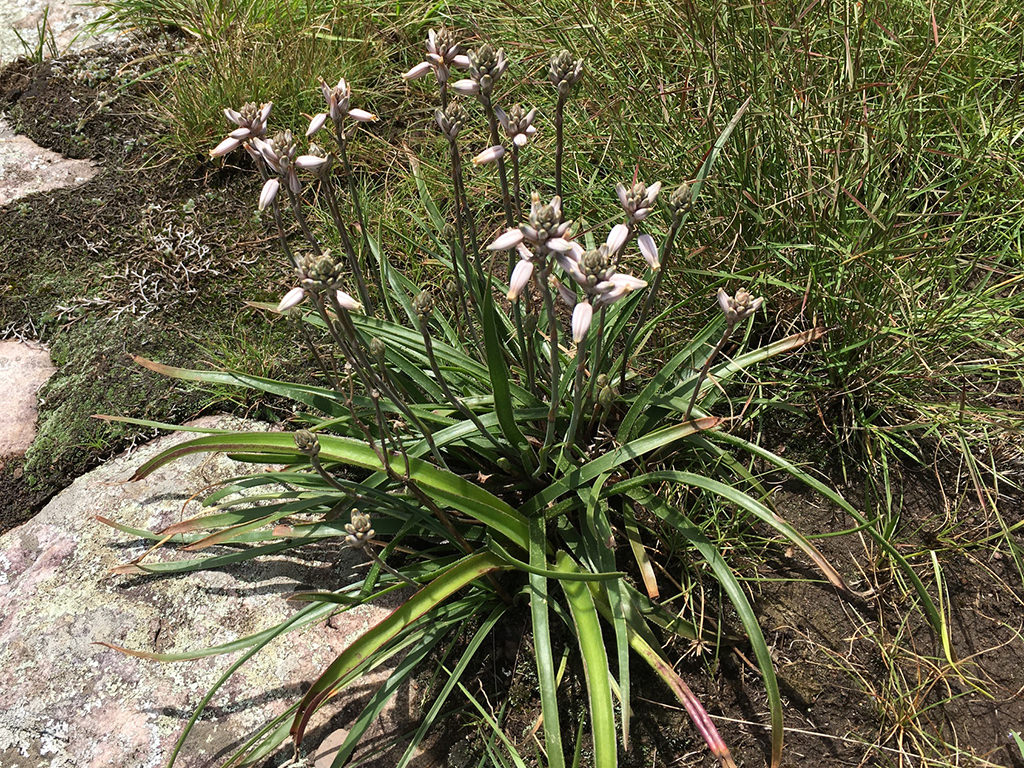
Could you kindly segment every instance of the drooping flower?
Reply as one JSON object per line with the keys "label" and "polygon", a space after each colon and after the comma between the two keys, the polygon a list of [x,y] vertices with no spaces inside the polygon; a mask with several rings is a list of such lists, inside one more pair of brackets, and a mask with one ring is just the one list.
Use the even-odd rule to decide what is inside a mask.
{"label": "drooping flower", "polygon": [[254,102],[247,102],[238,111],[228,108],[223,109],[227,119],[237,127],[210,152],[212,158],[226,155],[240,146],[244,146],[254,158],[258,155],[250,145],[252,140],[262,138],[265,134],[268,121],[272,106],[272,102],[265,103],[258,107]]}
{"label": "drooping flower", "polygon": [[431,29],[428,33],[425,60],[414,66],[401,77],[407,80],[415,80],[423,77],[431,71],[435,73],[439,82],[443,84],[448,81],[451,68],[466,69],[470,67],[469,57],[460,53],[460,44],[456,42],[452,33],[448,29],[435,30]]}
{"label": "drooping flower", "polygon": [[500,145],[496,145],[486,149],[477,155],[472,160],[473,164],[477,166],[489,164],[495,162],[503,157],[505,153],[504,147]]}
{"label": "drooping flower", "polygon": [[661,268],[657,246],[652,236],[648,234],[640,234],[637,239],[637,245],[643,257],[652,271],[657,271]]}

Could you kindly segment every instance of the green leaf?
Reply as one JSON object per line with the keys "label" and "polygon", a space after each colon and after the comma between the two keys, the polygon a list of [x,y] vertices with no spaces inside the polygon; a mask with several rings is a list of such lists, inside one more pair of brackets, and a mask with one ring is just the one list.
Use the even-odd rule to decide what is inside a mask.
{"label": "green leaf", "polygon": [[527,517],[537,514],[564,494],[582,486],[602,474],[609,472],[622,464],[699,432],[710,430],[720,423],[720,419],[713,417],[705,417],[688,421],[658,430],[614,449],[580,467],[574,469],[525,502],[520,508],[520,513]]}
{"label": "green leaf", "polygon": [[781,697],[771,656],[756,616],[736,577],[716,548],[681,510],[647,491],[637,490],[628,494],[648,510],[667,522],[690,542],[712,568],[716,578],[736,610],[746,632],[763,677],[767,694],[771,720],[772,768],[777,768],[780,762],[784,735]]}
{"label": "green leaf", "polygon": [[[585,583],[574,581],[562,581],[562,587],[568,601],[580,647],[588,693],[594,756],[593,768],[615,768],[617,764],[617,742],[611,688],[608,684],[610,673],[600,622],[591,592]],[[578,571],[578,567],[564,551],[559,551],[555,569],[567,573]]]}
{"label": "green leaf", "polygon": [[534,653],[538,674],[538,686],[540,692],[546,753],[549,768],[564,768],[565,763],[558,709],[557,686],[552,652],[548,611],[548,577],[542,574],[547,571],[546,554],[548,547],[545,531],[545,520],[539,516],[530,519],[530,563],[531,571],[529,576],[531,617],[533,629]]}
{"label": "green leaf", "polygon": [[301,701],[290,729],[296,745],[300,745],[309,719],[319,706],[333,694],[342,680],[353,670],[413,622],[439,605],[458,590],[489,572],[508,567],[492,553],[486,552],[466,557],[425,586],[391,614],[351,643],[335,660],[310,688]]}
{"label": "green leaf", "polygon": [[[409,457],[409,479],[430,494],[436,501],[465,513],[507,538],[525,551],[528,547],[528,530],[526,519],[506,503],[482,488],[449,471],[438,468],[425,461]],[[259,452],[268,458],[287,457],[298,459],[301,455],[295,446],[293,436],[287,433],[241,432],[228,435],[216,435],[190,440],[167,449],[143,464],[136,472],[133,479],[141,479],[159,467],[179,457],[197,452],[227,452],[244,451]],[[379,472],[385,469],[374,450],[364,443],[350,438],[322,435],[319,439],[321,448],[319,457],[322,462],[336,462]],[[395,467],[404,465],[402,456],[392,456],[390,460]]]}
{"label": "green leaf", "polygon": [[505,361],[504,348],[499,337],[497,327],[493,319],[493,301],[490,291],[486,292],[483,305],[485,349],[490,381],[493,390],[495,409],[499,424],[506,439],[521,455],[528,466],[533,466],[528,445],[515,419],[509,385],[509,372]]}

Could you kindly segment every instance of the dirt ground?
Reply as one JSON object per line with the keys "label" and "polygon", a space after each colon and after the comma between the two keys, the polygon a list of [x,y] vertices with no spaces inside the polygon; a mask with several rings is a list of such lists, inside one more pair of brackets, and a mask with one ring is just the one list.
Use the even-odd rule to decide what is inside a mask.
{"label": "dirt ground", "polygon": [[[0,533],[33,515],[47,499],[84,471],[148,433],[90,419],[100,412],[176,422],[215,408],[274,419],[288,415],[269,403],[234,393],[205,391],[164,380],[132,364],[130,354],[191,366],[227,359],[243,344],[250,369],[254,361],[279,374],[302,364],[281,354],[293,348],[282,331],[242,305],[279,294],[288,277],[263,226],[252,215],[259,183],[251,176],[200,168],[153,167],[147,148],[159,128],[142,117],[152,85],[144,81],[124,86],[146,49],[142,47],[110,50],[37,65],[16,62],[0,73],[0,104],[16,127],[38,143],[70,156],[96,159],[102,170],[84,187],[32,198],[0,210],[4,249],[0,257],[0,329],[6,337],[26,336],[49,343],[59,372],[43,392],[39,441],[23,462],[10,462],[0,475]],[[1012,556],[995,545],[971,544],[1000,531],[994,512],[967,505],[957,509],[955,524],[932,478],[908,474],[899,512],[899,547],[935,593],[929,549],[938,550],[958,667],[954,669],[895,574],[867,541],[856,534],[819,540],[818,545],[841,572],[877,590],[875,597],[854,601],[836,594],[802,559],[772,548],[753,567],[766,577],[755,603],[775,657],[786,706],[787,743],[783,765],[817,768],[856,766],[1024,766],[1007,734],[1024,726],[1024,590]],[[680,645],[678,670],[701,697],[742,767],[765,765],[768,739],[762,683],[742,645],[713,659]],[[671,704],[668,690],[636,669],[634,747],[621,761],[626,767],[712,765],[685,714]],[[836,511],[787,486],[777,495],[778,511],[800,530],[822,534],[851,526]],[[522,667],[521,628],[509,623],[509,648],[495,648],[482,665]],[[509,690],[521,699],[524,734],[536,718],[535,691],[513,674]],[[455,733],[442,742],[445,765],[474,751]],[[582,700],[569,690],[568,705]]]}

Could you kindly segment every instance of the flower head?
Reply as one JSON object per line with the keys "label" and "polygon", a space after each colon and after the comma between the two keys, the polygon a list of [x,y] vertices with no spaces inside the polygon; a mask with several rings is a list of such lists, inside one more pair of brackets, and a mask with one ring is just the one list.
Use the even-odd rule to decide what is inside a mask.
{"label": "flower head", "polygon": [[730,296],[722,287],[718,289],[718,301],[728,323],[735,324],[753,315],[760,307],[764,301],[762,297],[755,298],[744,288],[738,289],[734,296]]}
{"label": "flower head", "polygon": [[557,89],[559,97],[563,99],[568,96],[570,90],[582,77],[584,66],[583,59],[575,59],[569,51],[562,50],[552,55],[549,65],[549,80]]}
{"label": "flower head", "polygon": [[350,108],[351,94],[351,89],[345,79],[341,78],[336,86],[331,86],[321,78],[321,91],[327,105],[327,111],[314,115],[306,132],[307,137],[311,136],[323,127],[328,117],[339,127],[346,117],[359,122],[373,122],[378,120],[378,116],[365,110]]}
{"label": "flower head", "polygon": [[637,182],[628,188],[621,183],[616,186],[616,191],[620,202],[631,223],[636,223],[647,217],[652,209],[662,186],[661,182],[657,182],[649,187],[641,182]]}
{"label": "flower head", "polygon": [[463,126],[468,119],[468,114],[459,99],[454,99],[449,102],[448,107],[442,110],[440,108],[435,111],[435,119],[442,132],[451,140],[455,139]]}
{"label": "flower head", "polygon": [[492,92],[494,86],[507,69],[508,62],[503,49],[494,49],[490,44],[486,43],[468,53],[468,68],[471,81],[476,83],[479,93],[488,97]]}
{"label": "flower head", "polygon": [[272,106],[271,101],[258,106],[253,102],[247,102],[238,111],[228,108],[223,109],[225,116],[232,123],[237,126],[226,138],[211,151],[211,157],[226,155],[243,144],[253,157],[257,156],[250,146],[251,140],[261,138],[265,135],[268,121]]}
{"label": "flower head", "polygon": [[507,113],[500,108],[495,108],[495,114],[505,133],[515,146],[523,148],[537,132],[537,128],[533,125],[537,112],[535,108],[526,112],[520,105],[516,104]]}
{"label": "flower head", "polygon": [[350,515],[350,522],[344,525],[347,534],[344,541],[345,545],[354,549],[362,549],[375,534],[374,530],[371,526],[371,520],[369,515],[362,513],[357,509],[353,509]]}
{"label": "flower head", "polygon": [[440,84],[448,82],[451,68],[466,69],[470,66],[469,58],[460,52],[460,44],[456,42],[453,34],[448,29],[430,30],[426,43],[426,53],[425,60],[416,65],[402,76],[407,80],[413,80],[421,78],[433,70]]}

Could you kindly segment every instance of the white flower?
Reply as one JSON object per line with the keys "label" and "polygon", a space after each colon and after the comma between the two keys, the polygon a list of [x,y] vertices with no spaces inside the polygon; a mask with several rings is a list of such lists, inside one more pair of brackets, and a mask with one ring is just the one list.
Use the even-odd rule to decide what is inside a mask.
{"label": "white flower", "polygon": [[486,149],[472,159],[473,164],[477,166],[489,164],[495,162],[503,157],[505,153],[504,147],[500,145],[496,145]]}
{"label": "white flower", "polygon": [[305,289],[300,286],[291,289],[282,299],[277,308],[277,312],[281,313],[291,308],[296,306],[304,301],[306,294]]}
{"label": "white flower", "polygon": [[573,311],[571,325],[573,340],[578,344],[584,339],[588,331],[592,321],[593,311],[593,307],[590,302],[585,300],[576,304]]}

